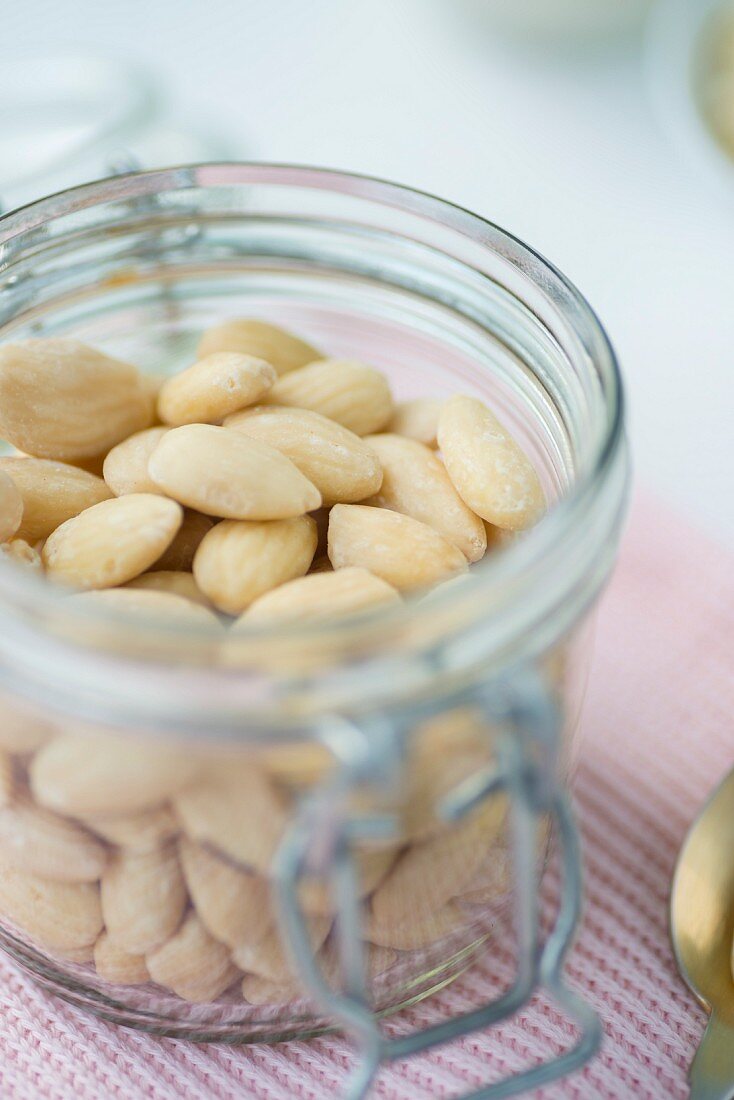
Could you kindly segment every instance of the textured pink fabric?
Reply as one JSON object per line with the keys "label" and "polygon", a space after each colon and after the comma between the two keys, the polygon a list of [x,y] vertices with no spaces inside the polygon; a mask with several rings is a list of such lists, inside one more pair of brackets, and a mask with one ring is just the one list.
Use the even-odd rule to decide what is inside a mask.
{"label": "textured pink fabric", "polygon": [[[635,505],[617,574],[601,608],[594,672],[583,720],[586,735],[576,793],[585,838],[587,902],[583,927],[567,967],[570,983],[591,1001],[603,1017],[606,1035],[602,1052],[584,1071],[542,1091],[543,1099],[674,1100],[686,1096],[686,1069],[702,1030],[703,1014],[676,977],[667,940],[666,909],[670,878],[679,844],[703,797],[734,761],[734,644],[734,558],[648,499]],[[46,996],[7,962],[1,961],[0,1094],[5,1100],[239,1100],[243,1098],[323,1100],[340,1096],[340,1081],[354,1060],[347,1044],[334,1038],[270,1048],[199,1047],[176,1041],[161,1041],[98,1022]],[[374,1095],[395,1100],[454,1096],[563,1049],[572,1038],[571,1028],[551,1006],[540,1000],[511,1023],[382,1071]],[[494,953],[452,987],[388,1025],[391,1032],[423,1024],[477,1002],[497,978],[509,973],[509,958]]]}

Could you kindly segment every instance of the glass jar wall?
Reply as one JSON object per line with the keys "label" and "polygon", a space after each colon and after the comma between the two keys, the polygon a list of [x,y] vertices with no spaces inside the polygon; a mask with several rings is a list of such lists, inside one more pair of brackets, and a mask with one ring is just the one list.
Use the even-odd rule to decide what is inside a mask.
{"label": "glass jar wall", "polygon": [[[365,178],[302,168],[224,164],[129,175],[54,196],[0,220],[0,340],[69,334],[155,374],[172,373],[191,362],[201,331],[225,317],[254,316],[285,325],[330,355],[361,359],[386,372],[398,398],[466,393],[485,399],[523,444],[539,472],[552,509],[540,524],[506,549],[494,549],[465,579],[393,608],[318,627],[264,628],[234,635],[201,626],[184,631],[75,606],[39,578],[0,562],[0,692],[4,808],[0,809],[0,934],[4,947],[53,991],[120,1022],[191,1037],[254,1039],[307,1033],[325,1023],[303,989],[279,927],[275,879],[284,837],[310,832],[297,898],[318,968],[334,989],[350,980],[339,954],[329,871],[345,842],[352,854],[370,1001],[382,1013],[430,991],[458,974],[511,917],[513,871],[506,794],[497,791],[456,822],[447,819],[447,799],[491,773],[508,724],[500,702],[511,683],[530,674],[562,715],[565,732],[558,777],[567,777],[589,655],[588,615],[614,561],[627,479],[618,372],[603,331],[581,296],[539,257],[494,226],[429,196]],[[534,856],[542,864],[549,830],[539,829]]]}

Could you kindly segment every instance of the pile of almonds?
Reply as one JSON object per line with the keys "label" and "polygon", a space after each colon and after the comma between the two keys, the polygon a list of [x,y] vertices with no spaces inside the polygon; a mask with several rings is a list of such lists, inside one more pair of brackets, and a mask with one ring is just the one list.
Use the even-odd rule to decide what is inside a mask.
{"label": "pile of almonds", "polygon": [[85,593],[115,590],[115,596],[92,597],[98,604],[172,614],[187,600],[190,615],[206,622],[206,610],[256,623],[345,615],[399,599],[399,593],[426,588],[462,572],[508,532],[518,531],[537,521],[545,506],[537,474],[517,444],[480,400],[459,396],[443,402],[423,398],[396,406],[384,374],[356,361],[320,358],[316,350],[285,331],[258,321],[235,321],[205,333],[198,362],[155,387],[134,368],[70,339],[28,340],[0,347],[0,435],[21,453],[0,459],[0,535],[6,554],[42,568],[49,579]]}
{"label": "pile of almonds", "polygon": [[[271,861],[304,790],[326,777],[331,762],[322,746],[313,744],[241,749],[180,749],[94,728],[53,726],[24,711],[9,709],[0,728],[0,914],[17,934],[57,961],[94,966],[98,981],[126,987],[153,983],[191,1002],[207,1003],[238,989],[249,1004],[281,1004],[302,995],[279,937],[270,873]],[[426,954],[450,934],[463,933],[462,948],[477,938],[471,927],[478,910],[507,893],[506,800],[498,795],[460,823],[449,827],[436,810],[441,798],[491,761],[491,749],[478,713],[460,707],[424,722],[414,731],[399,805],[400,831],[393,839],[361,844],[355,851],[360,896],[364,904],[365,951],[371,980],[397,970],[401,980],[415,980],[425,969]],[[332,899],[322,880],[306,879],[300,895],[314,949],[327,980],[338,982]],[[359,813],[375,809],[372,793],[357,794]]]}
{"label": "pile of almonds", "polygon": [[[539,520],[546,504],[538,476],[519,446],[482,402],[462,395],[443,401],[422,398],[396,405],[384,374],[360,362],[326,358],[291,333],[258,320],[237,320],[213,328],[203,336],[196,363],[157,386],[130,366],[70,339],[28,340],[0,347],[0,434],[17,452],[0,459],[0,550],[70,589],[69,599],[197,623],[225,626],[320,620],[390,604],[464,572],[491,547]],[[239,752],[232,758],[193,754],[101,731],[61,729],[8,708],[0,725],[0,914],[53,957],[94,964],[101,980],[131,985],[152,981],[190,1001],[208,1002],[240,981],[244,999],[254,1004],[285,1001],[298,992],[277,934],[270,898],[269,864],[301,790],[325,773],[317,745]],[[359,853],[361,892],[366,902],[370,975],[387,970],[402,952],[425,947],[467,922],[456,899],[481,900],[501,889],[476,880],[505,816],[499,799],[451,829],[435,815],[436,800],[486,761],[486,743],[477,716],[455,712],[426,725],[408,764],[400,840]],[[327,975],[336,973],[329,899],[317,883],[302,899],[311,923],[312,941]]]}

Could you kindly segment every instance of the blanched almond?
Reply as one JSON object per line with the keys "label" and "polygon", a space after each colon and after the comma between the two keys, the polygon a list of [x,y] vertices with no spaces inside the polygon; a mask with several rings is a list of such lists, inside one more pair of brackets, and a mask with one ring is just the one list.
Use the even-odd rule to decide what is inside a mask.
{"label": "blanched almond", "polygon": [[444,404],[444,400],[425,398],[419,398],[401,402],[396,405],[394,414],[385,429],[386,431],[418,441],[433,449],[437,448],[437,434],[438,422],[441,410]]}
{"label": "blanched almond", "polygon": [[401,835],[413,840],[423,839],[449,826],[440,816],[441,800],[461,783],[492,764],[492,753],[485,723],[479,713],[468,707],[461,707],[436,716],[420,724],[414,731],[409,743],[405,772],[405,789],[400,800]]}
{"label": "blanched almond", "polygon": [[382,479],[380,463],[373,449],[357,435],[334,421],[308,409],[259,406],[251,410],[245,410],[227,418],[225,425],[272,446],[287,456],[320,491],[325,505],[362,500],[379,490]]}
{"label": "blanched almond", "polygon": [[203,538],[214,527],[214,522],[210,517],[189,509],[184,509],[184,517],[180,529],[169,546],[150,569],[157,571],[191,571],[195,554]]}
{"label": "blanched almond", "polygon": [[92,458],[108,450],[127,436],[151,424],[150,404],[137,370],[75,340],[62,338],[30,339],[0,347],[0,435],[24,452],[39,457],[65,461]]}
{"label": "blanched almond", "polygon": [[11,803],[15,790],[15,764],[11,755],[0,748],[0,811]]}
{"label": "blanched almond", "polygon": [[173,428],[159,443],[149,461],[149,475],[167,494],[180,502],[207,514],[226,518],[260,520],[290,518],[318,508],[322,502],[319,492],[284,455],[267,445],[225,428],[199,424]]}
{"label": "blanched almond", "polygon": [[94,961],[96,970],[99,977],[114,984],[137,985],[146,983],[149,979],[145,956],[128,952],[113,940],[107,932],[103,932],[94,946]]}
{"label": "blanched almond", "polygon": [[285,804],[267,777],[249,760],[224,763],[218,773],[180,792],[174,799],[174,809],[190,839],[211,844],[233,859],[264,873],[268,873],[273,855],[283,833],[287,818]]}
{"label": "blanched almond", "polygon": [[486,551],[486,537],[483,521],[468,508],[455,489],[442,463],[428,447],[417,441],[386,433],[366,438],[377,454],[383,469],[383,481],[379,492],[366,503],[393,510],[420,520],[436,530],[461,550],[470,562],[478,561]]}
{"label": "blanched almond", "polygon": [[213,1001],[230,986],[239,975],[237,968],[231,963],[228,949],[212,937],[195,914],[190,913],[177,932],[162,946],[147,955],[146,962],[151,979],[191,1003],[201,1003]]}
{"label": "blanched almond", "polygon": [[60,525],[92,506],[110,498],[112,494],[102,479],[68,464],[33,458],[0,457],[0,474],[5,473],[12,479],[21,494],[23,505],[22,521],[16,533],[18,537],[32,544],[45,539]]}
{"label": "blanched almond", "polygon": [[[0,468],[0,542],[4,542],[12,538],[18,530],[23,516],[23,500],[21,494],[14,481],[4,469]],[[0,467],[10,461],[28,461],[24,459],[14,460],[0,459]]]}
{"label": "blanched almond", "polygon": [[496,526],[515,531],[531,526],[539,520],[545,509],[545,496],[536,471],[519,445],[488,408],[478,399],[456,395],[445,404],[439,422],[438,439],[448,474],[463,500],[475,513]]}
{"label": "blanched almond", "polygon": [[84,823],[87,828],[110,843],[134,852],[144,852],[161,847],[177,836],[179,829],[178,822],[169,807],[161,807],[129,815],[113,816],[105,814],[86,817]]}
{"label": "blanched almond", "polygon": [[41,748],[30,764],[30,781],[33,794],[41,804],[62,813],[80,817],[133,814],[159,805],[196,776],[197,763],[177,749],[166,746],[159,746],[121,735],[65,732]]}
{"label": "blanched almond", "polygon": [[209,600],[199,587],[191,572],[159,570],[142,574],[131,581],[124,587],[128,589],[149,590],[162,592],[189,600],[206,608],[210,608],[211,604]]}
{"label": "blanched almond", "polygon": [[[412,920],[419,924],[428,921],[454,897],[467,887],[491,854],[493,844],[506,819],[507,801],[503,795],[490,798],[468,817],[428,840],[415,844],[404,853],[372,896],[372,912],[377,924],[400,926]],[[397,946],[384,940],[379,940],[389,946]]]}
{"label": "blanched almond", "polygon": [[307,515],[288,519],[264,522],[225,520],[218,524],[204,538],[194,558],[194,577],[199,587],[218,609],[231,614],[239,614],[263,593],[307,572],[316,550],[317,534],[315,521]]}
{"label": "blanched almond", "polygon": [[[288,985],[296,979],[289,956],[283,947],[278,927],[272,927],[258,943],[244,943],[235,948],[232,953],[233,960],[241,969],[258,975],[278,984]],[[317,953],[326,939],[332,923],[331,918],[313,916],[306,918],[312,950]]]}
{"label": "blanched almond", "polygon": [[181,524],[183,513],[177,502],[149,494],[130,494],[101,502],[62,524],[48,539],[43,547],[42,558],[48,575],[53,579],[81,589],[101,589],[123,584],[148,569],[160,556],[173,539]]}
{"label": "blanched almond", "polygon": [[[188,597],[168,591],[158,590],[152,586],[140,587],[126,587],[85,592],[70,597],[76,607],[81,606],[122,616],[138,616],[167,628],[180,625],[184,630],[218,632],[222,629],[221,621],[209,607]],[[108,636],[113,643],[119,640],[118,624],[112,621],[85,625],[93,638],[103,640]]]}
{"label": "blanched almond", "polygon": [[0,844],[3,859],[19,870],[25,871],[50,879],[69,882],[92,882],[99,879],[107,861],[107,853],[103,844],[80,826],[42,807],[34,805],[30,799],[20,795],[11,804],[0,810]]}
{"label": "blanched almond", "polygon": [[303,995],[299,990],[298,985],[295,980],[289,983],[279,983],[271,981],[256,974],[246,974],[242,980],[241,988],[243,997],[249,1004],[260,1006],[285,1004]]}
{"label": "blanched almond", "polygon": [[35,710],[20,704],[15,699],[11,702],[4,696],[0,696],[0,712],[2,716],[0,723],[0,748],[10,753],[24,754],[33,752],[51,739],[55,732],[55,728],[45,717],[41,717]]}
{"label": "blanched almond", "polygon": [[150,493],[161,496],[161,491],[148,475],[148,461],[153,451],[168,430],[166,427],[153,427],[132,435],[110,450],[104,460],[103,469],[104,480],[111,491],[116,497],[134,493]]}
{"label": "blanched almond", "polygon": [[[398,958],[396,951],[390,948],[369,943],[362,943],[366,958],[365,975],[369,983],[391,967]],[[322,974],[332,989],[342,989],[343,985],[341,981],[342,968],[336,941],[332,936],[319,953],[318,960]]]}
{"label": "blanched almond", "polygon": [[364,568],[398,589],[409,589],[431,585],[467,569],[467,562],[460,550],[432,528],[418,520],[389,510],[359,505],[337,505],[331,510],[328,542],[330,559],[336,570],[351,566]]}
{"label": "blanched almond", "polygon": [[308,409],[336,422],[358,435],[376,432],[383,428],[392,415],[394,407],[389,385],[384,375],[376,369],[353,360],[339,359],[324,359],[312,363],[281,378],[267,395],[263,403]]}
{"label": "blanched almond", "polygon": [[202,922],[216,939],[232,947],[245,942],[258,943],[273,924],[274,916],[271,906],[271,888],[267,879],[244,869],[235,868],[199,844],[183,836],[178,846],[182,868],[192,901]]}
{"label": "blanched almond", "polygon": [[175,426],[194,423],[215,423],[238,410],[255,403],[271,388],[277,377],[275,369],[262,359],[234,352],[217,352],[206,356],[182,372],[166,380],[158,396],[158,413],[162,422]]}
{"label": "blanched almond", "polygon": [[368,912],[365,929],[366,933],[375,944],[401,951],[418,950],[426,947],[449,935],[457,929],[466,925],[466,916],[453,901],[433,912],[423,913],[420,917],[416,914],[409,916],[401,923],[378,920],[372,911]]}
{"label": "blanched almond", "polygon": [[157,399],[161,388],[165,380],[164,376],[141,373],[140,380],[148,402],[151,416],[150,423],[157,426],[159,422],[157,414]]}
{"label": "blanched almond", "polygon": [[55,948],[53,953],[55,957],[64,959],[77,965],[85,965],[93,962],[94,956],[94,944],[87,944],[80,947],[69,948],[62,950]]}
{"label": "blanched almond", "polygon": [[[382,849],[360,849],[354,855],[356,870],[358,896],[362,898],[371,893],[383,879],[395,862],[398,853],[396,849],[380,848]],[[307,879],[302,882],[299,895],[302,906],[306,912],[325,916],[334,913],[334,902],[330,891],[321,880]]]}
{"label": "blanched almond", "polygon": [[103,927],[99,885],[86,883],[68,883],[49,880],[5,866],[0,873],[0,913],[15,924],[32,939],[47,949],[63,952],[94,943]]}
{"label": "blanched almond", "polygon": [[37,550],[22,539],[12,539],[8,542],[0,543],[0,559],[5,560],[36,572],[42,572],[43,568],[41,556]]}
{"label": "blanched almond", "polygon": [[199,345],[198,355],[202,357],[221,352],[236,352],[265,360],[272,365],[279,375],[307,364],[319,358],[318,350],[281,327],[255,319],[234,319],[219,324],[206,331]]}
{"label": "blanched almond", "polygon": [[102,878],[101,887],[101,900],[105,926],[112,940],[131,954],[145,954],[166,942],[180,926],[188,900],[185,883],[178,861],[175,844],[143,853],[122,851],[113,856]]}
{"label": "blanched almond", "polygon": [[309,742],[286,742],[265,746],[257,753],[258,764],[277,782],[296,789],[310,786],[324,778],[335,765],[335,756],[323,745],[309,740]]}
{"label": "blanched almond", "polygon": [[357,614],[374,607],[399,602],[399,595],[392,586],[363,568],[352,567],[330,572],[314,573],[276,588],[257,599],[240,620],[242,626],[281,622],[315,622]]}

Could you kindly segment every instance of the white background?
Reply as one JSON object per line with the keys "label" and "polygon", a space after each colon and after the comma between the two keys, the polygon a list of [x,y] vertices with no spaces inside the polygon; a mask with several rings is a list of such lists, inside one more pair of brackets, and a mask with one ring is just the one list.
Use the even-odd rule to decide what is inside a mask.
{"label": "white background", "polygon": [[636,475],[734,545],[734,183],[731,200],[706,186],[669,142],[651,107],[640,40],[579,49],[552,50],[510,42],[469,19],[460,0],[26,0],[3,4],[3,51],[87,50],[136,59],[155,69],[168,95],[170,116],[187,125],[224,135],[236,156],[315,163],[367,172],[421,187],[475,209],[536,246],[577,283],[600,313],[620,354],[627,379]]}

